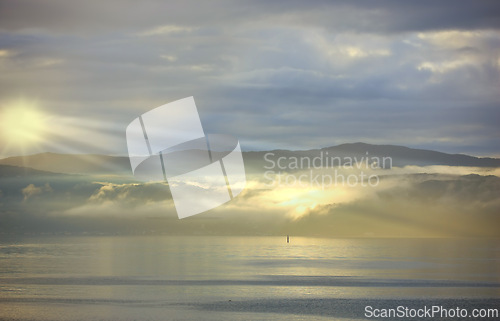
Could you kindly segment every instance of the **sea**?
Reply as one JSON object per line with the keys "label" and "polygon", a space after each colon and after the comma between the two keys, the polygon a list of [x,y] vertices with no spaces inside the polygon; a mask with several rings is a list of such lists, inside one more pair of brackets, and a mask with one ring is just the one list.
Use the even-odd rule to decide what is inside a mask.
{"label": "sea", "polygon": [[350,239],[291,237],[288,244],[285,237],[187,236],[24,236],[2,235],[0,239],[0,320],[263,320],[500,320],[494,311],[500,311],[500,241],[495,239]]}

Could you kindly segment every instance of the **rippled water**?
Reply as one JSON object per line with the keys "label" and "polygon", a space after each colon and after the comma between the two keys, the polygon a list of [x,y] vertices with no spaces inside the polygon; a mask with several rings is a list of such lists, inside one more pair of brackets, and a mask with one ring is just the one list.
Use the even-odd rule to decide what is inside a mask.
{"label": "rippled water", "polygon": [[57,237],[17,238],[4,236],[0,243],[0,319],[9,320],[285,320],[344,319],[363,320],[365,305],[395,307],[400,304],[416,307],[435,304],[465,307],[500,307],[500,244],[498,240],[444,239],[334,239],[292,238],[289,245],[284,237],[171,237],[167,236],[121,237]]}

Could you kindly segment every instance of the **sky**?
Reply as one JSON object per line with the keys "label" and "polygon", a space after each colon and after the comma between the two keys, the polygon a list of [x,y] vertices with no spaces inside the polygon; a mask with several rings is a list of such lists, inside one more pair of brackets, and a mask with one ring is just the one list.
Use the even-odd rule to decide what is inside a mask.
{"label": "sky", "polygon": [[49,151],[65,153],[92,153],[126,155],[125,127],[137,116],[157,106],[186,97],[194,96],[205,132],[229,134],[239,138],[243,150],[294,149],[311,149],[351,142],[390,144],[483,156],[500,156],[500,1],[223,1],[132,1],[0,0],[0,157]]}

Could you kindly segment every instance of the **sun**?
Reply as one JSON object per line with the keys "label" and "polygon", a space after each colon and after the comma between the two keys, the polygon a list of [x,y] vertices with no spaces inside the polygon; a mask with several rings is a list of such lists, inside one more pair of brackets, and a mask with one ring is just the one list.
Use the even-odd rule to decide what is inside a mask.
{"label": "sun", "polygon": [[38,109],[35,103],[23,101],[16,101],[1,106],[0,113],[0,140],[1,144],[13,149],[18,149],[22,150],[37,144],[43,140],[46,133],[48,124],[47,124],[45,115]]}

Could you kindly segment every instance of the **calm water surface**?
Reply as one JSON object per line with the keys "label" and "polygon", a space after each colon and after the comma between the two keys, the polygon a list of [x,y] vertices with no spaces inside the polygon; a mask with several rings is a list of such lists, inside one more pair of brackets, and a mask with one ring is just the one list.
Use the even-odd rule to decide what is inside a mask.
{"label": "calm water surface", "polygon": [[452,239],[321,239],[292,237],[289,245],[284,237],[181,237],[159,236],[113,237],[4,237],[0,241],[0,320],[324,320],[328,319],[351,320],[365,320],[364,309],[366,305],[389,308],[401,305],[419,307],[429,305],[459,306],[465,308],[500,307],[500,242],[496,240]]}

